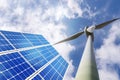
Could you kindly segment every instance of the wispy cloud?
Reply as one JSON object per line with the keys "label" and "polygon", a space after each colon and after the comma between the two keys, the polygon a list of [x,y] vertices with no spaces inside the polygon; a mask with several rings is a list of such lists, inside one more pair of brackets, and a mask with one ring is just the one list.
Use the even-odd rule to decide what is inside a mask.
{"label": "wispy cloud", "polygon": [[96,54],[98,65],[99,72],[100,78],[102,80],[119,80],[119,76],[120,77],[118,72],[119,72],[116,66],[119,66],[120,68],[120,53],[119,55],[120,51],[120,45],[119,43],[118,45],[116,40],[120,40],[120,35],[119,37],[120,33],[120,28],[119,30],[120,26],[120,22],[119,21],[115,23],[114,23],[109,31],[109,33],[107,37],[107,39],[106,37],[103,41],[103,45],[98,49],[96,51],[97,54]]}
{"label": "wispy cloud", "polygon": [[0,9],[4,9],[8,7],[7,0],[0,0]]}

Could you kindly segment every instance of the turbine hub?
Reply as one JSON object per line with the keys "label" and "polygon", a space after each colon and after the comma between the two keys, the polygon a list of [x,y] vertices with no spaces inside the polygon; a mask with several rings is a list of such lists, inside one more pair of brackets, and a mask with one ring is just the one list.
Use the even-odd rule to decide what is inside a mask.
{"label": "turbine hub", "polygon": [[93,33],[94,29],[95,31],[95,26],[94,25],[87,28],[87,30],[88,32]]}
{"label": "turbine hub", "polygon": [[95,26],[90,26],[92,27],[85,27],[84,32],[85,32],[87,37],[90,35],[92,36],[92,40],[94,40],[94,36],[93,31],[95,30]]}
{"label": "turbine hub", "polygon": [[88,26],[84,28],[84,32],[86,33],[88,28]]}

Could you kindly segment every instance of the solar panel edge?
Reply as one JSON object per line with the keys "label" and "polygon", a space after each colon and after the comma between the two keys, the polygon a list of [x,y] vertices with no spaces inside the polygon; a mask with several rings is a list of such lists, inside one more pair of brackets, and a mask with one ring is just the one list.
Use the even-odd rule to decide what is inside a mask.
{"label": "solar panel edge", "polygon": [[16,31],[12,31],[4,30],[0,30],[0,32],[11,32],[9,33],[13,32],[17,33],[21,33],[24,34],[22,33],[28,34],[39,35],[41,34],[34,33],[24,32]]}
{"label": "solar panel edge", "polygon": [[[14,36],[11,36],[11,33],[12,33],[12,35],[16,35],[14,33],[21,34],[25,38],[25,40],[27,40],[28,43],[31,44],[31,46],[27,46],[27,47],[31,47],[31,46],[38,46],[33,44],[33,43],[31,43],[31,41],[27,38],[27,36],[24,35],[32,35],[32,37],[36,37],[36,38],[38,41],[35,42],[41,42],[40,39],[38,37],[40,37],[41,36],[42,39],[41,40],[43,39],[44,41],[41,41],[44,42],[44,41],[47,41],[48,42],[42,43],[42,45],[48,45],[50,43],[42,35],[38,35],[38,34],[36,35],[35,34],[30,34],[30,33],[18,33],[18,32],[11,32],[11,33],[6,31],[4,32],[3,30],[1,33],[4,34],[5,37],[8,39],[7,35],[9,35],[11,38],[14,37]],[[11,40],[10,41],[12,44],[13,42],[11,42]],[[16,38],[17,36],[15,36]],[[39,46],[40,44],[38,44]],[[24,48],[23,46],[22,48]],[[10,33],[10,34],[7,33]],[[34,35],[34,36],[33,35]],[[38,37],[37,36],[38,36]],[[32,38],[31,38],[32,39]],[[15,46],[15,45],[14,45]],[[21,48],[21,47],[20,48]]]}
{"label": "solar panel edge", "polygon": [[66,69],[66,70],[63,77],[63,80],[65,80],[65,76],[66,76],[69,69],[68,69],[70,65],[69,66],[69,62]]}
{"label": "solar panel edge", "polygon": [[[62,58],[60,55],[57,59],[57,60],[52,61],[56,64],[54,65],[52,65],[53,63],[47,66],[44,70],[40,72],[40,74],[45,77],[47,76],[50,77],[51,75],[51,79],[50,80],[62,80],[62,78],[63,78],[65,73],[64,72],[62,76],[60,72],[58,71],[60,70],[61,71],[61,69],[58,69],[60,68],[58,67],[63,67],[63,63],[62,65],[58,65],[59,63],[58,59],[59,61],[61,57]],[[54,74],[53,72],[51,73],[50,74],[49,76],[49,72],[51,72],[51,71],[48,70],[52,70],[48,67],[52,67],[52,68],[55,72]],[[47,80],[49,80],[49,79],[50,78],[46,79]],[[57,61],[57,62],[56,63],[56,61]],[[57,63],[58,63],[58,64],[57,65]],[[63,68],[63,70],[64,70],[64,69]],[[56,74],[57,74],[57,75],[56,76]],[[44,75],[45,75],[46,76],[44,76]]]}

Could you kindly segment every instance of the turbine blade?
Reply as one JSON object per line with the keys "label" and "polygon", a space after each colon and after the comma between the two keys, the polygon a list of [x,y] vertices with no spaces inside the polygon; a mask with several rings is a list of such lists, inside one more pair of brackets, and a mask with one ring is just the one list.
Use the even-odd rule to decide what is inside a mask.
{"label": "turbine blade", "polygon": [[110,20],[100,24],[95,26],[95,29],[99,29],[104,27],[109,24],[119,19],[120,19],[120,18],[115,18],[117,19]]}
{"label": "turbine blade", "polygon": [[79,32],[65,39],[58,42],[54,44],[52,45],[54,45],[64,42],[72,40],[78,37],[84,33],[84,31],[80,32]]}

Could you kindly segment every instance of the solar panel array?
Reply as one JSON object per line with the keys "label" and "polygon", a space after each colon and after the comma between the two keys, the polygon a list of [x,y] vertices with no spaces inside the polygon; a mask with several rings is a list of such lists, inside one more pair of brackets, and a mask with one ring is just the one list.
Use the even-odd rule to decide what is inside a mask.
{"label": "solar panel array", "polygon": [[24,79],[33,80],[62,80],[67,69],[68,65],[68,64],[58,53],[47,41],[42,35],[38,35],[25,33],[14,32],[4,31],[0,31],[0,80],[26,80]]}

